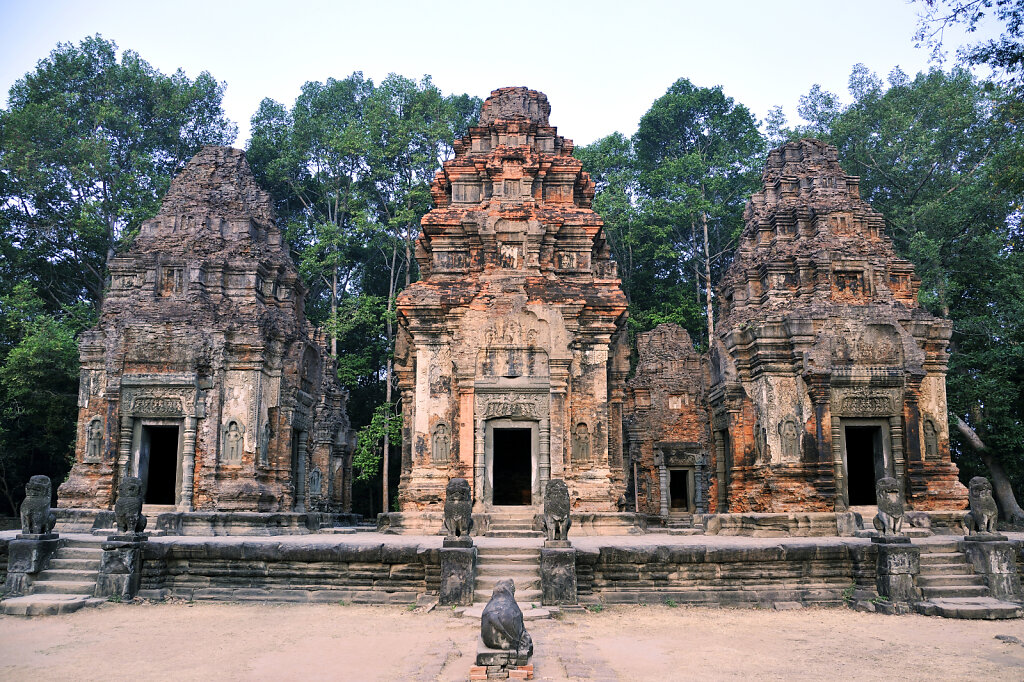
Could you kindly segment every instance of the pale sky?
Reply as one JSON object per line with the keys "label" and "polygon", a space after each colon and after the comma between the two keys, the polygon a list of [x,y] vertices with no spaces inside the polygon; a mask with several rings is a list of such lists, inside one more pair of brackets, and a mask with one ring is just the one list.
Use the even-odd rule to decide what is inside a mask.
{"label": "pale sky", "polygon": [[[722,85],[727,95],[748,106],[760,120],[774,104],[783,106],[792,124],[799,98],[816,82],[846,98],[850,68],[860,61],[884,78],[895,65],[912,75],[928,66],[928,53],[912,46],[919,5],[897,0],[759,0],[534,2],[345,1],[255,0],[249,2],[166,0],[160,2],[0,0],[0,91],[4,104],[9,87],[61,42],[75,42],[96,32],[137,53],[165,74],[182,67],[191,78],[204,70],[228,84],[223,107],[241,129],[235,146],[243,147],[249,135],[249,120],[265,96],[291,106],[305,81],[345,77],[357,70],[379,83],[390,71],[417,79],[428,73],[442,91],[485,97],[498,86],[523,85],[546,92],[552,107],[551,122],[580,146],[616,131],[631,135],[648,107],[682,76],[701,86]],[[963,34],[946,37],[954,48]]]}

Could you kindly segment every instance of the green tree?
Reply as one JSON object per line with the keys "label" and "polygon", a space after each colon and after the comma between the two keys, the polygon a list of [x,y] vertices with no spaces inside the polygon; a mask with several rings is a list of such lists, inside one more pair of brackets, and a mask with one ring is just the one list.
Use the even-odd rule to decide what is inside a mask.
{"label": "green tree", "polygon": [[128,49],[118,58],[116,45],[97,36],[85,38],[78,46],[63,42],[9,90],[8,109],[0,111],[0,179],[4,255],[10,258],[2,276],[30,281],[54,309],[82,299],[98,302],[103,298],[107,260],[127,244],[142,221],[154,215],[174,173],[204,144],[230,144],[237,128],[225,118],[220,104],[225,86],[205,71],[192,81],[181,70],[167,77]]}
{"label": "green tree", "polygon": [[49,475],[56,485],[63,481],[72,462],[77,412],[78,360],[76,334],[94,321],[91,308],[85,304],[76,305],[60,317],[45,313],[46,305],[28,283],[19,283],[9,293],[0,297],[0,513],[15,514],[23,494],[23,485],[32,474]]}
{"label": "green tree", "polygon": [[713,289],[721,273],[731,260],[731,254],[743,225],[742,215],[747,197],[757,187],[760,163],[764,152],[764,141],[754,118],[746,107],[725,96],[721,87],[699,88],[685,78],[674,83],[641,119],[634,141],[638,170],[638,183],[642,206],[650,221],[668,241],[677,257],[677,266],[667,265],[660,275],[670,281],[685,281],[691,274],[695,293],[703,298],[707,338],[714,335]]}

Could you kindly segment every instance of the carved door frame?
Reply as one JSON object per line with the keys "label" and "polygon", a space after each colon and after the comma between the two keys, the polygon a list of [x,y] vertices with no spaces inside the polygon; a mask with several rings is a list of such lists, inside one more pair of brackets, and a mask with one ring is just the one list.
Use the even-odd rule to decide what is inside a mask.
{"label": "carved door frame", "polygon": [[542,499],[540,476],[540,420],[536,419],[506,417],[486,420],[485,425],[485,438],[484,461],[485,470],[483,502],[487,508],[495,508],[493,501],[494,482],[493,478],[494,460],[494,446],[493,435],[495,429],[531,429],[531,505],[521,505],[521,509],[531,509],[539,506],[538,501]]}

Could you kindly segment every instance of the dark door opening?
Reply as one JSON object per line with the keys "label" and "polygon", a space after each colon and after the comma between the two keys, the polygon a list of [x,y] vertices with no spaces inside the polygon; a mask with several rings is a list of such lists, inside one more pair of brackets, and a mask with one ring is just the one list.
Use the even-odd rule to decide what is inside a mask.
{"label": "dark door opening", "polygon": [[176,482],[178,463],[178,426],[147,426],[143,425],[142,430],[142,437],[139,472],[146,490],[145,497],[145,504],[170,505],[175,504]]}
{"label": "dark door opening", "polygon": [[847,476],[847,488],[850,506],[877,505],[875,486],[878,479],[886,476],[881,439],[881,428],[877,426],[846,426],[845,433]]}
{"label": "dark door opening", "polygon": [[688,511],[690,508],[689,485],[689,470],[669,470],[670,482],[670,509],[676,511]]}
{"label": "dark door opening", "polygon": [[519,428],[497,429],[493,430],[493,489],[492,504],[497,505],[530,505],[532,501],[532,430]]}

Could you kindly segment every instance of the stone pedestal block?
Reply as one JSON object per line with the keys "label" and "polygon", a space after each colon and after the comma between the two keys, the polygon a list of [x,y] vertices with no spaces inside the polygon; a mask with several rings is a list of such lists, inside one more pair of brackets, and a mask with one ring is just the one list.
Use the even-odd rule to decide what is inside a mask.
{"label": "stone pedestal block", "polygon": [[545,546],[541,552],[542,605],[577,604],[576,550],[572,548],[554,548]]}
{"label": "stone pedestal block", "polygon": [[439,605],[472,605],[474,599],[477,549],[473,547],[468,548],[452,547],[440,549],[441,565],[441,575]]}
{"label": "stone pedestal block", "polygon": [[140,535],[128,534],[108,536],[107,541],[102,544],[103,553],[95,592],[96,597],[112,597],[128,600],[134,598],[138,592],[141,578],[142,548],[146,538]]}
{"label": "stone pedestal block", "polygon": [[486,666],[506,670],[511,667],[527,665],[530,657],[527,653],[514,650],[509,650],[495,649],[488,647],[480,636],[478,639],[476,663],[477,666]]}
{"label": "stone pedestal block", "polygon": [[992,597],[1002,599],[1019,599],[1021,595],[1021,585],[1015,562],[1014,543],[1004,540],[983,538],[978,534],[964,537],[964,550],[976,573],[985,576]]}
{"label": "stone pedestal block", "polygon": [[878,542],[877,546],[876,575],[876,587],[879,595],[887,598],[892,602],[918,601],[922,597],[915,583],[915,577],[920,571],[920,549],[906,542]]}
{"label": "stone pedestal block", "polygon": [[56,533],[45,533],[41,534],[20,534],[9,543],[7,576],[4,588],[9,595],[25,594],[34,578],[40,571],[45,570],[50,559],[60,546],[61,541]]}

